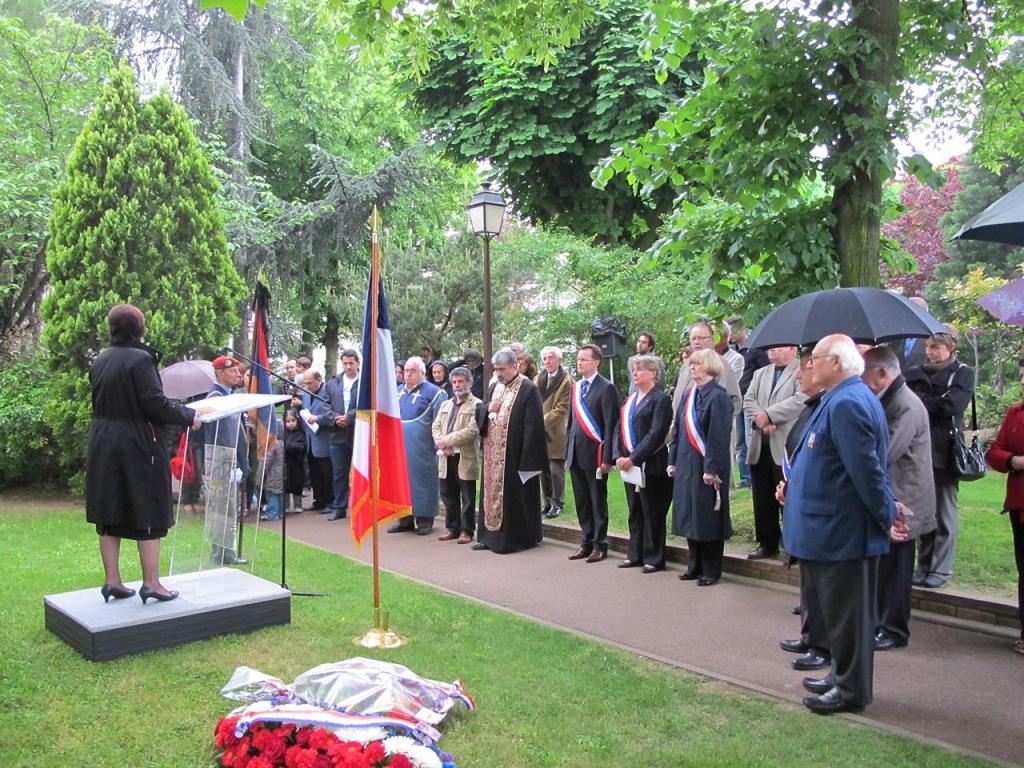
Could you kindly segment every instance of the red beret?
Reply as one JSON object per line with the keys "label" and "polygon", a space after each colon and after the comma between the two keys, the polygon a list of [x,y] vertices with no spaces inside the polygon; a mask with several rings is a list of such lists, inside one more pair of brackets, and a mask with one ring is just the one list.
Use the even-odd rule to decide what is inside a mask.
{"label": "red beret", "polygon": [[217,370],[232,368],[237,366],[241,366],[241,362],[233,357],[223,356],[217,356],[212,362],[213,368]]}

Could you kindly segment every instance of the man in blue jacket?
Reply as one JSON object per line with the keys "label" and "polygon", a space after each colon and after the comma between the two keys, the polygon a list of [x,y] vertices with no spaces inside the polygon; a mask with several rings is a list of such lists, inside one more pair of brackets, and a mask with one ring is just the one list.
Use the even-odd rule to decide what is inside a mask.
{"label": "man in blue jacket", "polygon": [[[825,679],[805,678],[802,685],[816,695],[802,700],[806,707],[819,714],[861,710],[872,701],[874,639],[878,558],[889,551],[890,532],[897,520],[898,509],[886,472],[888,433],[884,412],[876,397],[860,378],[865,365],[852,339],[839,334],[822,338],[811,355],[813,379],[826,393],[805,426],[792,459],[792,468],[785,491],[783,538],[786,552],[804,562],[810,581],[809,588],[817,597],[831,644],[832,658],[831,672]],[[904,526],[898,524],[892,537],[905,536]]]}

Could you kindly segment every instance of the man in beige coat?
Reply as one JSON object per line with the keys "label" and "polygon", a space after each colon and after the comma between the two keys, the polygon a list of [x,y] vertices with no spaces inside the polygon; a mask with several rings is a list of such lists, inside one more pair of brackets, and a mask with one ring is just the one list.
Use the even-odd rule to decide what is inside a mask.
{"label": "man in beige coat", "polygon": [[438,467],[440,482],[440,495],[445,507],[447,532],[438,538],[442,541],[456,540],[460,544],[471,543],[475,529],[475,506],[479,435],[477,407],[482,402],[471,393],[473,375],[466,367],[455,367],[449,377],[454,396],[443,403],[432,425],[432,434],[438,449]]}
{"label": "man in beige coat", "polygon": [[759,545],[748,555],[748,559],[759,559],[773,556],[778,552],[781,535],[780,521],[781,507],[775,496],[776,487],[783,478],[786,440],[795,421],[803,410],[806,396],[800,389],[796,376],[799,365],[796,347],[789,346],[767,350],[770,364],[757,370],[744,397],[743,409],[752,426],[750,441],[747,449],[747,461],[751,469],[751,485],[756,539]]}
{"label": "man in beige coat", "polygon": [[534,380],[543,401],[543,411],[548,460],[548,470],[542,473],[541,479],[545,502],[543,513],[546,518],[553,519],[561,514],[564,504],[565,482],[565,458],[570,396],[572,380],[562,366],[563,353],[558,347],[546,346],[541,351],[543,369]]}

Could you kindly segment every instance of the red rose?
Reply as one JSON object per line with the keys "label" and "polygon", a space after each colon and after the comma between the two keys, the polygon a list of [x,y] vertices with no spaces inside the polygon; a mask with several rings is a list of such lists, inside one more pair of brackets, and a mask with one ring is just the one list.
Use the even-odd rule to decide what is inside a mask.
{"label": "red rose", "polygon": [[310,736],[309,745],[312,748],[325,751],[331,746],[340,743],[340,740],[331,732],[323,728],[315,728]]}
{"label": "red rose", "polygon": [[232,747],[238,743],[238,737],[235,736],[235,730],[239,717],[225,717],[220,720],[215,728],[215,742],[217,747],[222,748]]}
{"label": "red rose", "polygon": [[369,766],[375,766],[386,758],[386,753],[382,743],[379,741],[375,741],[368,744],[365,748],[363,752]]}
{"label": "red rose", "polygon": [[395,754],[387,764],[388,768],[413,768],[411,761],[403,754]]}
{"label": "red rose", "polygon": [[315,758],[312,762],[309,768],[335,768],[334,762],[327,754],[317,754]]}
{"label": "red rose", "polygon": [[251,768],[251,764],[253,759],[248,750],[243,752],[238,752],[234,764],[234,768]]}
{"label": "red rose", "polygon": [[273,768],[273,764],[263,756],[258,756],[251,759],[248,764],[248,768]]}
{"label": "red rose", "polygon": [[268,762],[275,766],[283,766],[285,763],[285,757],[287,749],[287,745],[285,739],[274,734],[272,738],[265,740],[261,750],[261,756],[267,759]]}
{"label": "red rose", "polygon": [[310,744],[310,739],[314,729],[308,726],[304,726],[295,732],[295,744],[304,748],[308,748]]}

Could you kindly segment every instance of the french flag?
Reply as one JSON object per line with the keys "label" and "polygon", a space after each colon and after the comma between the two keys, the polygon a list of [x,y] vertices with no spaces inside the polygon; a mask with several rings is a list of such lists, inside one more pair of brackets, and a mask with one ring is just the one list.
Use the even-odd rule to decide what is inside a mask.
{"label": "french flag", "polygon": [[363,329],[362,346],[363,373],[360,377],[352,464],[350,514],[352,536],[358,546],[376,525],[385,524],[411,513],[411,497],[397,391],[395,384],[393,346],[383,282],[379,274],[379,244],[374,230],[371,271]]}

